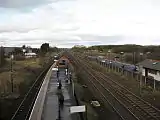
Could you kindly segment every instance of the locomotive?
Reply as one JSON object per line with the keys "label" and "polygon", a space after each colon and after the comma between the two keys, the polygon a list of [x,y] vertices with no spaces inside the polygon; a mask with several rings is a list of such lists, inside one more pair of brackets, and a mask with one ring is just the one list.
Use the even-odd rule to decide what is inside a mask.
{"label": "locomotive", "polygon": [[68,68],[69,61],[67,57],[63,56],[57,61],[57,64],[58,68],[64,68],[64,69]]}

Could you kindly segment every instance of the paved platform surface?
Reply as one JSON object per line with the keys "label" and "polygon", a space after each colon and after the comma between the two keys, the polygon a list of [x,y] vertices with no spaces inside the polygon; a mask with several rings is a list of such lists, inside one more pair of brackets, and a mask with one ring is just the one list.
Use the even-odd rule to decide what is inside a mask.
{"label": "paved platform surface", "polygon": [[[58,101],[58,97],[57,93],[60,92],[57,88],[58,84],[57,73],[56,71],[52,71],[52,75],[51,75],[47,92],[45,100],[44,105],[42,116],[42,120],[56,120],[58,117],[58,112],[59,108]],[[62,86],[61,92],[63,93],[64,99],[64,103],[63,108],[60,109],[61,116],[61,120],[81,120],[79,115],[78,113],[74,114],[71,115],[69,111],[69,107],[71,106],[75,106],[76,104],[76,103],[72,94],[72,88],[70,84],[65,82],[65,81],[67,78],[67,76],[65,74],[65,70],[63,69],[61,69],[59,73],[59,80],[61,80]]]}

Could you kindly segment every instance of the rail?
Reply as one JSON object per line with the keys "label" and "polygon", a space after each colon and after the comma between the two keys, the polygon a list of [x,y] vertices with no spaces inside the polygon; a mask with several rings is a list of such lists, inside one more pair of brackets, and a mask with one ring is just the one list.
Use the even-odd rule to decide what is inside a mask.
{"label": "rail", "polygon": [[[113,97],[130,113],[135,119],[154,120],[159,120],[160,118],[160,111],[156,108],[151,105],[134,94],[125,88],[121,85],[117,83],[112,79],[102,73],[96,71],[91,68],[92,67],[88,65],[90,64],[86,62],[88,61],[77,60],[76,58],[76,64],[83,66],[83,67],[88,74],[92,76],[93,79],[94,77],[94,82],[92,79],[92,86],[94,83],[96,88],[97,86],[97,89],[99,85],[100,93],[101,94],[106,95],[104,92],[106,91],[111,94],[112,94],[112,98]],[[79,55],[78,58],[81,58]],[[103,91],[104,91],[103,93],[102,92]]]}
{"label": "rail", "polygon": [[30,114],[31,111],[37,95],[39,90],[40,90],[42,83],[44,79],[43,79],[48,70],[53,63],[50,63],[41,73],[37,78],[30,88],[28,92],[25,95],[19,106],[12,117],[11,120],[27,120],[29,118]]}
{"label": "rail", "polygon": [[50,68],[46,75],[44,79],[44,81],[39,92],[34,104],[33,108],[30,115],[29,120],[41,120],[43,109],[43,107],[46,95],[47,91],[46,93],[48,86],[49,82],[51,74],[52,74],[52,68],[56,66],[56,63],[54,63]]}
{"label": "rail", "polygon": [[[110,101],[108,101],[107,97],[104,95],[98,87],[97,88],[95,83],[94,83],[90,80],[89,79],[90,82],[93,86],[98,92],[99,94],[100,92],[100,94],[103,98],[105,101],[106,102],[107,100],[107,102],[112,108],[120,118],[122,120],[126,120],[123,118],[124,117],[120,115],[119,111],[117,111],[115,107],[112,105]],[[76,61],[74,57],[73,59],[73,56],[70,56],[71,59],[72,57],[72,61],[74,59],[73,63],[77,64],[76,65],[80,64],[77,59]],[[92,76],[93,76],[93,75],[92,74]]]}

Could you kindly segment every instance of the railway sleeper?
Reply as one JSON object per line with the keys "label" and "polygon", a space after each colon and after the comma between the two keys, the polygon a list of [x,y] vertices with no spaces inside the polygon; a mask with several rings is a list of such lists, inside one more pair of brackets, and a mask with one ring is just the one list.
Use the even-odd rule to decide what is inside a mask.
{"label": "railway sleeper", "polygon": [[[130,99],[132,99],[132,100],[129,100],[129,98],[128,99],[129,104],[131,104],[132,109],[135,109],[136,107],[133,107],[134,104],[136,104],[135,106],[137,106],[137,108],[141,108],[141,109],[144,109],[139,106],[138,106],[139,104],[142,104],[142,101],[140,101],[138,100],[138,101],[136,100],[138,102],[140,103],[137,105],[136,102],[133,102],[133,96],[129,95]],[[148,115],[148,113],[144,112],[141,111],[143,115],[147,116],[145,118],[147,117],[148,118],[149,117],[149,120],[151,120],[151,117],[153,118],[152,116]],[[123,96],[126,93],[128,95],[128,93],[125,92],[123,94],[121,93],[120,96]],[[119,89],[122,92],[122,91],[125,91],[123,89]],[[126,100],[126,98],[124,98],[126,96],[122,97],[123,99]],[[118,85],[116,86],[117,89]],[[138,110],[135,111],[138,112]],[[119,93],[116,93],[119,94]],[[139,115],[139,114],[136,114]],[[111,84],[111,83],[110,83]],[[101,86],[100,87],[101,87]],[[113,89],[113,88],[112,88]],[[135,98],[135,97],[134,97]],[[133,104],[133,105],[132,105]],[[144,119],[144,118],[143,118]],[[146,119],[145,120],[146,120]]]}
{"label": "railway sleeper", "polygon": [[[130,104],[130,107],[128,107],[131,111],[133,111],[134,113],[139,114],[139,112],[141,112],[143,114],[143,116],[148,116],[148,113],[140,111],[139,108],[143,109],[142,107],[140,107],[140,105],[137,105],[137,104],[135,105],[135,103],[132,101],[131,100],[126,100],[125,96],[123,96],[123,94],[121,93],[119,94],[118,91],[115,92],[120,95],[122,98],[125,99],[127,103],[128,102],[128,104]],[[152,116],[156,117],[153,115],[149,117],[150,118],[149,120],[154,117],[152,117]],[[137,110],[135,111],[135,109]],[[144,117],[142,117],[143,119]],[[124,103],[124,102],[123,103]],[[147,112],[148,112],[148,111]],[[152,111],[153,112],[153,111]],[[137,113],[138,112],[138,113]],[[150,113],[151,114],[151,113]],[[157,113],[156,114],[157,114]],[[139,115],[138,115],[139,116]],[[141,118],[141,117],[140,117]]]}
{"label": "railway sleeper", "polygon": [[[126,98],[124,96],[123,97],[125,99],[126,102],[128,102],[128,106],[130,106],[130,107],[128,107],[134,113],[136,114],[136,116],[140,116],[139,113],[141,113],[141,116],[143,114],[143,116],[148,116],[148,113],[145,112],[143,112],[139,109],[141,107],[132,102],[132,101],[129,100],[126,100]],[[150,118],[153,118],[150,116]],[[131,104],[129,105],[129,104]],[[124,103],[124,102],[123,102]],[[127,104],[127,103],[126,104]]]}
{"label": "railway sleeper", "polygon": [[[134,95],[133,92],[131,95],[131,92],[127,90],[128,91],[124,90],[127,89],[115,82],[111,79],[113,85],[113,83],[116,84],[120,89],[118,90],[122,89],[120,90],[125,93],[127,95],[131,97],[133,98],[131,99],[135,99],[133,100],[138,101],[144,104],[149,105],[145,103],[139,98],[139,97]],[[104,77],[109,79],[111,78],[109,78],[106,76],[102,74]],[[108,83],[109,83],[109,82],[108,81]],[[111,82],[110,81],[110,83],[111,83]],[[115,85],[114,84],[114,86],[115,86]],[[154,109],[154,108],[153,107],[153,109]]]}
{"label": "railway sleeper", "polygon": [[136,102],[137,106],[138,106],[143,109],[152,114],[152,113],[156,114],[158,114],[154,112],[156,111],[154,110],[148,106],[144,105],[146,104],[142,105],[143,103],[141,101],[141,103],[137,101]]}
{"label": "railway sleeper", "polygon": [[[145,111],[149,112],[145,114],[149,115],[147,114],[149,113],[151,115],[154,117],[156,117],[157,113],[150,109],[145,109],[145,110]],[[144,108],[140,106],[135,107],[137,108],[137,109],[141,107],[142,108],[144,109]]]}
{"label": "railway sleeper", "polygon": [[[142,111],[139,110],[138,108],[140,108],[132,102],[130,102],[129,100],[125,100],[125,102],[123,101],[124,104],[126,104],[128,107],[132,112],[135,112],[135,111],[140,111],[141,113]],[[137,110],[138,109],[138,110]],[[144,114],[144,113],[143,113]],[[147,113],[146,114],[147,114]]]}
{"label": "railway sleeper", "polygon": [[156,114],[158,113],[156,113],[152,111],[152,112],[149,113],[151,114],[155,117],[160,116]]}
{"label": "railway sleeper", "polygon": [[[129,95],[127,94],[128,96],[127,97],[128,97],[128,100],[126,100],[126,97],[121,93],[121,91],[117,91],[117,90],[116,91],[114,89],[115,93],[119,94],[121,96],[121,98],[125,99],[125,100],[131,105],[131,107],[129,107],[130,109],[132,108],[132,112],[133,110],[135,111],[135,109],[138,109],[136,111],[138,110],[139,112],[137,114],[139,114],[139,112],[141,112],[143,114],[143,116],[148,116],[148,113],[140,111],[139,108],[143,109],[139,104],[142,104],[142,102],[141,101],[136,101],[139,102],[139,104],[136,104],[135,102],[133,102],[133,100],[129,100],[129,99],[133,99],[131,98],[132,95]],[[152,118],[152,116],[149,117]],[[111,89],[111,88],[110,88]],[[112,89],[113,89],[113,88]],[[130,97],[130,98],[129,97]],[[139,115],[138,115],[139,116]]]}
{"label": "railway sleeper", "polygon": [[[140,104],[140,107],[144,109],[150,113],[155,113],[155,111],[153,109],[146,106],[141,106]],[[157,114],[157,113],[156,112],[156,114]]]}

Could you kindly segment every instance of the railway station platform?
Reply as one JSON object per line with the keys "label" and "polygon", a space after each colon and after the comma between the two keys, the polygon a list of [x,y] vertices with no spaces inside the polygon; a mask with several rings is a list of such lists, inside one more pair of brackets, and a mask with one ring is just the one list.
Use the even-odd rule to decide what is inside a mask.
{"label": "railway station platform", "polygon": [[[66,70],[64,69],[59,69],[59,74],[57,78],[57,72],[55,69],[56,64],[54,64],[50,69],[47,74],[38,95],[32,110],[29,120],[81,120],[79,113],[70,114],[70,107],[72,106],[76,106],[77,104],[75,98],[73,94],[72,86],[69,79],[69,74],[66,75]],[[59,106],[59,101],[58,97],[60,94],[64,96],[64,101],[63,105]],[[61,81],[62,86],[61,89],[57,89],[59,81]],[[69,81],[66,81],[67,80]]]}

